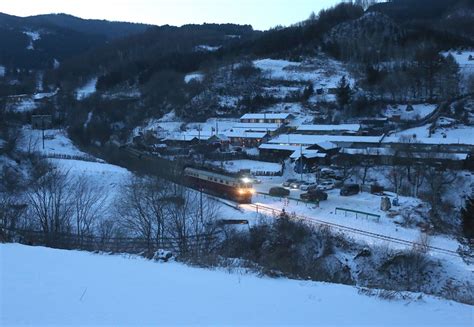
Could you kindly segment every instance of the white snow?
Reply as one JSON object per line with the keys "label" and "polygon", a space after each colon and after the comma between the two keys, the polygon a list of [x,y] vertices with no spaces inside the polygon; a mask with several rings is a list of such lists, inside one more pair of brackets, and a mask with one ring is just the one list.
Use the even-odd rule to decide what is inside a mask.
{"label": "white snow", "polygon": [[42,131],[32,129],[29,127],[24,127],[22,131],[22,137],[19,145],[22,150],[28,152],[38,152],[44,155],[57,155],[84,156],[88,156],[87,154],[76,148],[68,137],[66,131],[53,129],[51,130],[45,130],[45,148],[42,147]]}
{"label": "white snow", "polygon": [[202,73],[198,72],[193,72],[195,73],[192,73],[185,75],[184,79],[185,83],[189,83],[194,80],[195,81],[201,82],[204,78],[206,76]]}
{"label": "white snow", "polygon": [[24,31],[23,33],[27,35],[30,39],[30,41],[27,47],[28,50],[34,50],[34,42],[40,39],[40,33],[37,31]]}
{"label": "white snow", "polygon": [[346,76],[347,81],[353,86],[355,82],[354,80],[343,66],[342,64],[334,60],[327,58],[316,58],[302,62],[294,62],[285,60],[265,59],[256,60],[253,62],[256,67],[261,69],[268,78],[274,80],[281,80],[299,82],[311,82],[315,89],[324,88],[322,89],[336,88],[342,76]]}
{"label": "white snow", "polygon": [[459,126],[447,127],[437,127],[434,132],[432,136],[434,138],[438,138],[457,139],[461,143],[466,142],[467,139],[470,144],[474,144],[474,126],[458,125]]}
{"label": "white snow", "polygon": [[214,52],[220,49],[223,46],[217,46],[203,45],[199,45],[195,47],[196,52],[197,51],[205,51]]}
{"label": "white snow", "polygon": [[394,137],[407,136],[416,136],[417,138],[424,137],[429,137],[430,134],[429,131],[431,124],[427,124],[422,126],[408,129],[398,132],[393,134]]}
{"label": "white snow", "polygon": [[4,326],[19,325],[60,325],[64,326],[109,325],[309,325],[405,326],[409,325],[444,326],[472,326],[472,306],[423,295],[422,300],[416,300],[417,294],[412,295],[413,300],[403,300],[387,301],[359,294],[355,287],[334,284],[283,279],[259,278],[251,274],[193,268],[177,263],[158,263],[136,257],[101,255],[84,252],[60,250],[14,244],[0,244],[1,279],[0,306],[0,324]]}
{"label": "white snow", "polygon": [[[474,74],[474,54],[474,50],[471,50],[467,51],[453,51],[443,52],[442,55],[444,56],[448,56],[448,54],[451,54],[459,65],[461,73],[464,75]],[[473,59],[473,60],[469,60],[470,55]]]}
{"label": "white snow", "polygon": [[26,96],[11,97],[11,102],[7,104],[7,110],[15,112],[26,112],[31,111],[37,108],[37,105],[34,100],[34,97],[28,96],[24,95]]}
{"label": "white snow", "polygon": [[407,111],[407,105],[395,105],[391,106],[386,109],[385,114],[387,117],[391,117],[395,115],[399,115],[402,120],[417,120],[422,119],[429,115],[435,110],[437,106],[433,104],[416,104],[412,106],[414,111]]}
{"label": "white snow", "polygon": [[75,91],[76,97],[77,100],[81,100],[85,99],[90,96],[94,93],[96,92],[96,86],[98,78],[96,77],[91,79],[81,87],[80,87]]}
{"label": "white snow", "polygon": [[53,63],[53,67],[54,69],[58,69],[60,66],[60,62],[55,58],[54,57]]}

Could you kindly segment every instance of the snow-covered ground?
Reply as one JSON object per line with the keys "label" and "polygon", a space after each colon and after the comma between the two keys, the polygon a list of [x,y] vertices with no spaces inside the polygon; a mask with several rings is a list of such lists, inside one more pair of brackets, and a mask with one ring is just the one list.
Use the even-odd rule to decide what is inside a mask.
{"label": "snow-covered ground", "polygon": [[45,137],[44,148],[43,150],[42,134],[42,130],[35,130],[30,127],[24,127],[22,130],[22,137],[19,146],[23,151],[32,152],[39,152],[46,155],[53,154],[76,156],[88,156],[87,154],[76,148],[68,137],[66,131],[54,129],[44,131]]}
{"label": "snow-covered ground", "polygon": [[181,126],[185,124],[186,132],[194,134],[208,135],[221,134],[229,130],[240,120],[236,119],[210,118],[205,122],[191,122],[186,124],[176,116],[173,110],[162,117],[163,118],[149,120],[144,127],[140,127],[135,129],[134,133],[136,136],[138,132],[152,130],[160,137],[166,137],[177,133],[181,133]]}
{"label": "snow-covered ground", "polygon": [[401,120],[417,120],[422,119],[429,115],[436,109],[436,105],[430,104],[416,104],[412,105],[413,111],[406,111],[409,106],[405,105],[397,105],[389,106],[385,112],[385,114],[388,118],[396,115],[400,115]]}
{"label": "snow-covered ground", "polygon": [[37,31],[24,31],[26,32],[22,32],[30,38],[30,41],[27,47],[28,50],[34,50],[34,42],[40,39],[41,37],[39,32]]}
{"label": "snow-covered ground", "polygon": [[221,46],[217,46],[203,45],[199,45],[195,47],[195,51],[204,51],[213,52],[218,50],[222,47]]}
{"label": "snow-covered ground", "polygon": [[[458,64],[460,68],[460,70],[463,75],[467,75],[474,74],[474,50],[469,50],[471,51],[453,51],[443,52],[442,55],[447,56],[449,53],[453,56],[455,60]],[[471,55],[472,60],[469,60],[469,59]]]}
{"label": "snow-covered ground", "polygon": [[[120,191],[120,187],[131,177],[131,173],[127,170],[121,167],[105,163],[79,150],[68,137],[65,131],[59,130],[45,130],[45,135],[47,138],[45,141],[45,148],[42,147],[42,131],[38,130],[33,130],[26,126],[22,131],[22,138],[19,144],[21,150],[28,152],[37,152],[48,157],[50,162],[64,171],[68,173],[70,177],[88,178],[92,184],[103,188],[108,195],[108,201],[112,202],[117,192]],[[64,159],[59,156],[66,156]]]}
{"label": "snow-covered ground", "polygon": [[458,139],[461,143],[461,140],[472,139],[474,139],[474,126],[458,125],[457,126],[447,127],[437,127],[434,132],[432,136],[432,137],[443,138],[449,138]]}
{"label": "snow-covered ground", "polygon": [[78,100],[82,100],[90,96],[94,93],[96,92],[96,86],[98,78],[96,77],[90,80],[82,86],[78,88],[75,92],[77,101]]}
{"label": "snow-covered ground", "polygon": [[194,80],[195,81],[199,81],[199,82],[203,80],[205,76],[204,75],[204,74],[199,72],[195,72],[193,73],[192,73],[185,75],[184,79],[185,83],[188,83]]}
{"label": "snow-covered ground", "polygon": [[412,294],[411,299],[389,301],[360,294],[355,287],[326,283],[264,278],[259,278],[251,274],[193,268],[177,263],[158,263],[135,257],[102,255],[76,251],[59,250],[13,244],[0,244],[0,282],[0,324],[4,326],[21,325],[184,325],[294,325],[409,326],[472,326],[473,310],[471,306],[424,295],[418,300],[418,294]]}
{"label": "snow-covered ground", "polygon": [[15,99],[11,99],[7,104],[6,107],[8,111],[19,112],[26,112],[31,111],[37,108],[37,105],[34,100],[34,97],[28,96],[23,96]]}
{"label": "snow-covered ground", "polygon": [[325,89],[338,87],[337,86],[341,78],[345,75],[349,83],[353,85],[354,81],[350,76],[341,63],[328,58],[323,58],[300,62],[293,62],[285,60],[265,59],[256,60],[253,62],[256,67],[261,69],[269,79],[278,80],[306,82],[311,82],[315,89],[321,88]]}

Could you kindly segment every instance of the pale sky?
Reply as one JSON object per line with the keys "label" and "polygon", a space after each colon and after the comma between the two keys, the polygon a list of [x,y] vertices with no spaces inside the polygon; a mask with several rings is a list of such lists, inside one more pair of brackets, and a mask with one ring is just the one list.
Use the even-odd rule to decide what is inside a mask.
{"label": "pale sky", "polygon": [[330,7],[342,1],[338,0],[0,0],[0,12],[18,16],[26,16],[51,13],[65,13],[84,18],[104,19],[119,21],[138,22],[159,25],[181,25],[191,23],[227,23],[250,24],[256,29],[266,29],[278,25],[289,25],[306,19],[313,11],[317,13],[320,9]]}

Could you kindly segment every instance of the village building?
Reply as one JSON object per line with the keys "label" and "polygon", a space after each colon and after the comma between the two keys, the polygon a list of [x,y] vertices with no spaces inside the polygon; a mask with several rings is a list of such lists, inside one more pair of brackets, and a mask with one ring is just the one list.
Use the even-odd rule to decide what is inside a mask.
{"label": "village building", "polygon": [[235,123],[237,124],[233,125],[231,131],[235,131],[256,132],[264,132],[270,135],[274,135],[280,131],[284,126],[283,124],[275,123]]}
{"label": "village building", "polygon": [[361,124],[306,124],[304,125],[300,125],[296,130],[296,132],[301,134],[316,135],[356,135],[360,133],[361,129]]}
{"label": "village building", "polygon": [[265,132],[248,132],[244,130],[232,130],[234,131],[229,131],[223,134],[231,141],[229,142],[233,145],[247,147],[258,147],[261,143],[265,142],[269,139],[269,135]]}
{"label": "village building", "polygon": [[288,124],[295,118],[292,114],[288,113],[248,113],[243,115],[240,119],[240,123],[265,123],[280,124],[280,125],[284,124]]}

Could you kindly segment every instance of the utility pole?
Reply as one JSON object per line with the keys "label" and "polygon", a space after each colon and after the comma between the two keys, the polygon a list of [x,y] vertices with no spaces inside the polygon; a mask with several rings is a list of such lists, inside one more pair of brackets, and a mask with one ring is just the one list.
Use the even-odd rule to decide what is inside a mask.
{"label": "utility pole", "polygon": [[300,144],[300,180],[303,181],[303,151],[302,144]]}
{"label": "utility pole", "polygon": [[44,151],[45,148],[45,132],[44,134],[45,127],[44,116],[41,117],[42,123],[42,147]]}

